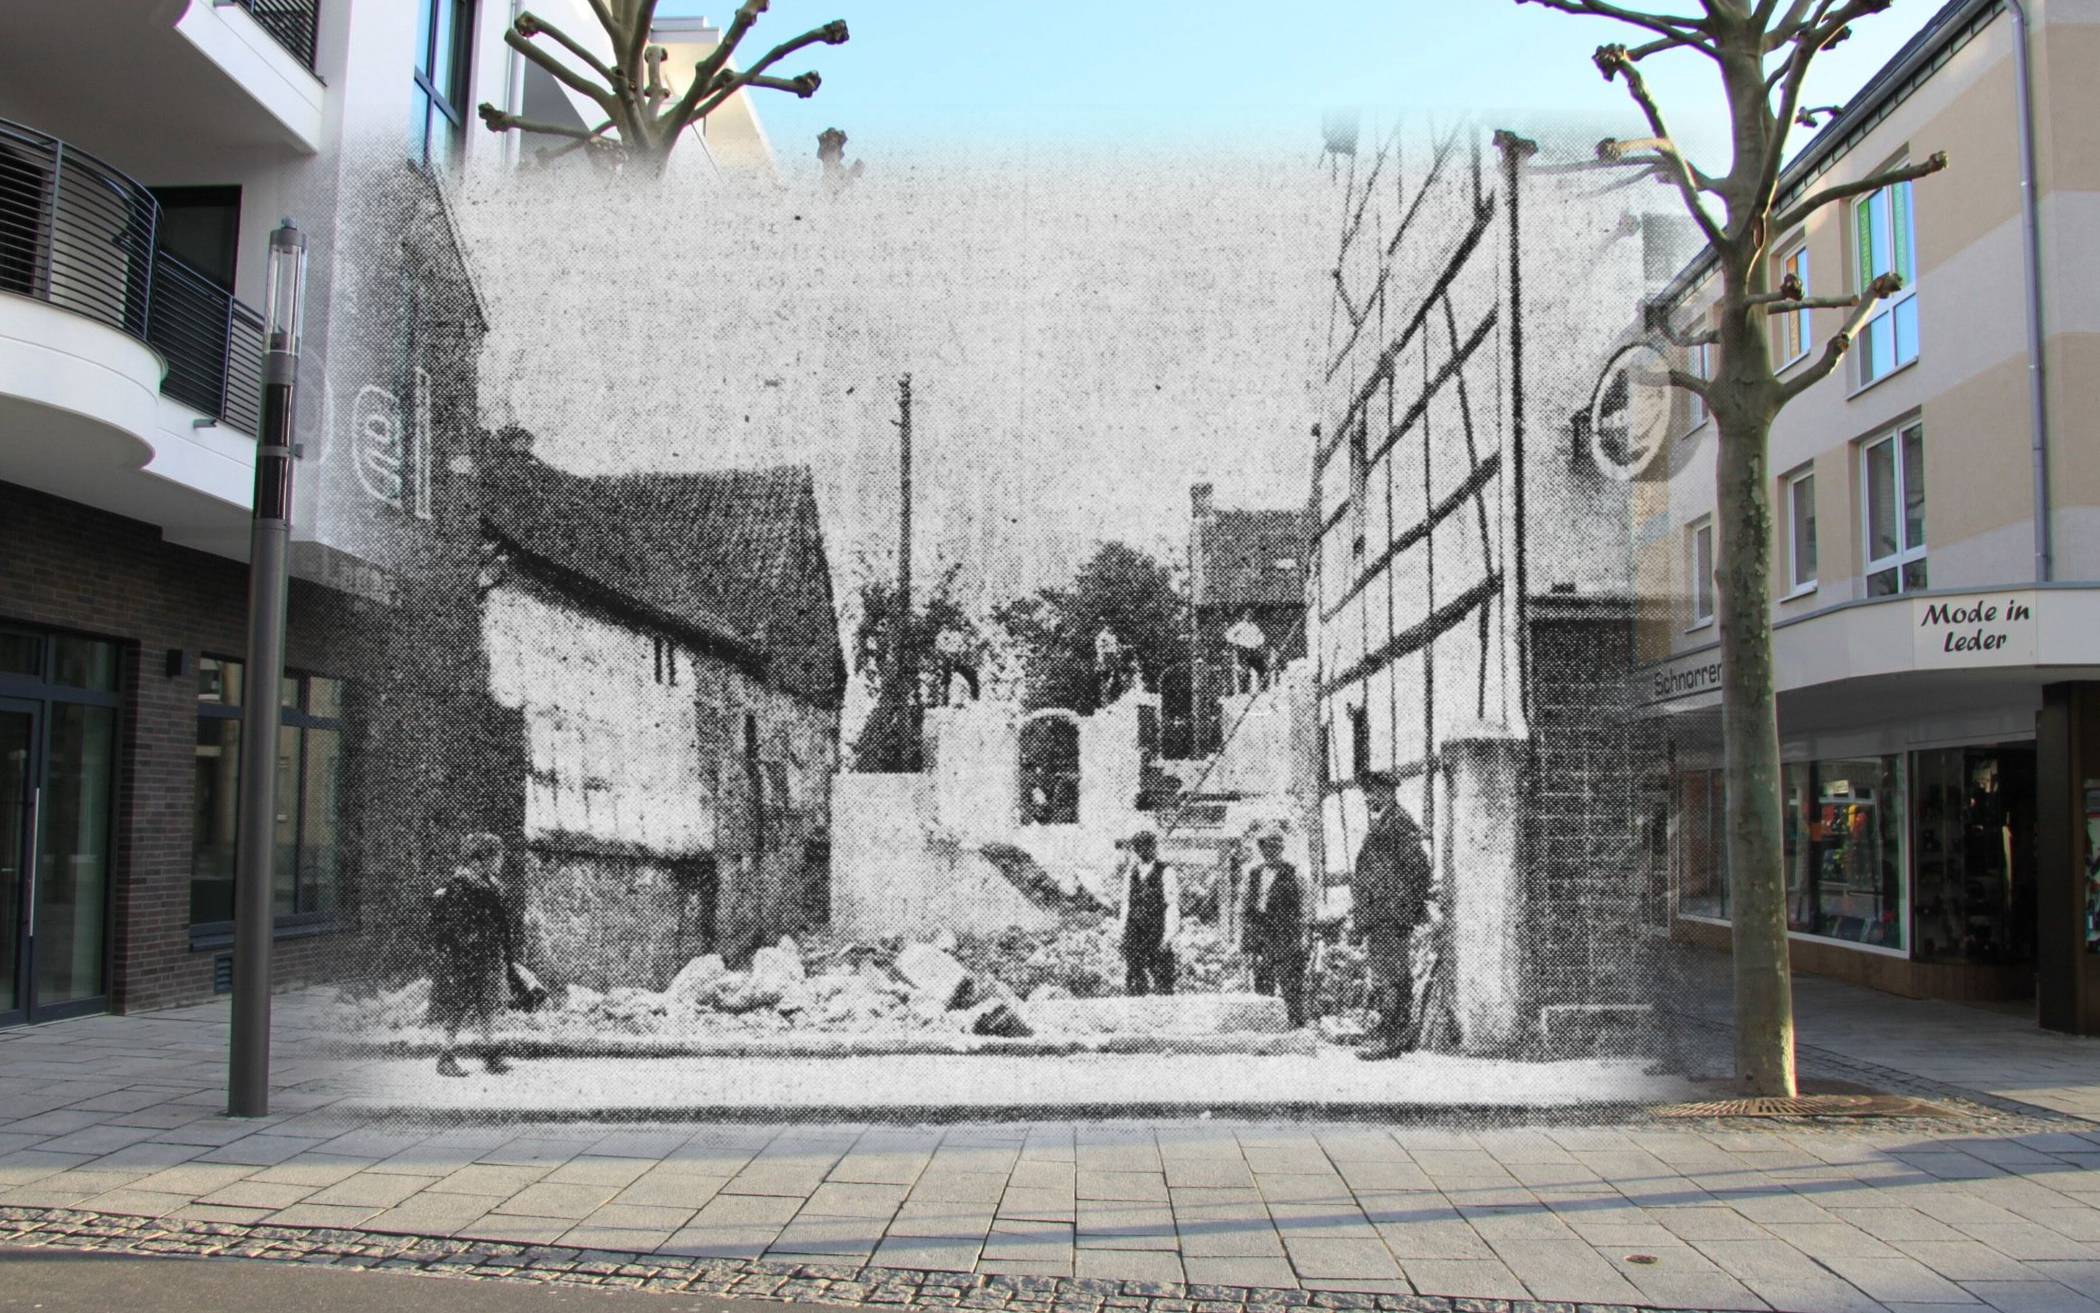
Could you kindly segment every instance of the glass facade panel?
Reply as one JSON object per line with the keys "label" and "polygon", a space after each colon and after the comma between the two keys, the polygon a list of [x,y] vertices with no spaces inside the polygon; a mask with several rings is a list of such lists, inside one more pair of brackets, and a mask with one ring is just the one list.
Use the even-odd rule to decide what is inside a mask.
{"label": "glass facade panel", "polygon": [[1870,562],[1896,556],[1900,549],[1896,516],[1897,488],[1895,444],[1890,439],[1869,446],[1866,456],[1866,487],[1867,545]]}
{"label": "glass facade panel", "polygon": [[212,716],[198,721],[193,802],[193,858],[189,916],[193,924],[227,922],[232,920],[239,784],[239,719]]}
{"label": "glass facade panel", "polygon": [[111,817],[116,708],[56,702],[50,704],[49,750],[38,831],[35,974],[36,1006],[43,1007],[94,998],[106,993],[107,917],[112,848]]}
{"label": "glass facade panel", "polygon": [[1920,751],[1914,756],[1916,956],[1921,960],[2016,964],[2034,959],[2035,903],[2036,756],[2031,745],[2005,745]]}
{"label": "glass facade panel", "polygon": [[1904,511],[1904,546],[1906,550],[1915,550],[1925,545],[1925,475],[1921,428],[1913,427],[1905,430],[1902,436],[1902,472]]}
{"label": "glass facade panel", "polygon": [[116,691],[118,674],[118,655],[115,643],[69,635],[54,635],[52,639],[53,659],[52,683],[62,686],[106,692]]}
{"label": "glass facade panel", "polygon": [[198,702],[229,706],[238,706],[242,703],[243,662],[205,656],[199,662]]}
{"label": "glass facade panel", "polygon": [[1808,474],[1795,479],[1789,486],[1790,537],[1791,543],[1791,584],[1796,587],[1803,587],[1817,580],[1817,548],[1814,474]]}
{"label": "glass facade panel", "polygon": [[24,886],[23,854],[28,840],[33,761],[32,747],[38,722],[30,710],[11,705],[0,705],[0,1013],[21,1007],[18,989],[20,939],[15,930],[21,923],[21,893]]}
{"label": "glass facade panel", "polygon": [[14,631],[0,630],[0,673],[36,678],[42,674],[43,639],[37,635]]}
{"label": "glass facade panel", "polygon": [[340,730],[310,727],[305,734],[298,863],[299,911],[313,913],[333,913],[342,907],[340,790],[343,756]]}
{"label": "glass facade panel", "polygon": [[1729,909],[1723,800],[1723,776],[1719,771],[1696,770],[1679,773],[1677,787],[1676,869],[1679,873],[1678,911],[1685,915],[1726,918]]}
{"label": "glass facade panel", "polygon": [[1785,844],[1789,929],[1801,933],[1898,950],[1906,947],[1905,880],[1905,790],[1902,757],[1884,756],[1785,764],[1782,785],[1786,801]]}

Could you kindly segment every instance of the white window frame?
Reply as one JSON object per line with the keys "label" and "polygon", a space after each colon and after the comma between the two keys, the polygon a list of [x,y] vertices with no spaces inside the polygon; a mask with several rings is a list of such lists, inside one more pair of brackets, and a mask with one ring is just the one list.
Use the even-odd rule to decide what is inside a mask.
{"label": "white window frame", "polygon": [[[1687,632],[1703,629],[1715,623],[1717,611],[1714,575],[1717,565],[1715,528],[1712,514],[1707,514],[1687,524],[1685,547],[1686,556],[1688,617]],[[1700,566],[1700,542],[1703,535],[1705,539],[1706,569],[1702,572]]]}
{"label": "white window frame", "polygon": [[[1814,481],[1815,469],[1812,463],[1801,467],[1783,477],[1782,488],[1785,516],[1787,566],[1789,587],[1785,597],[1793,599],[1817,591],[1820,559],[1820,545],[1817,539],[1817,522]],[[1809,542],[1816,562],[1804,578],[1797,553],[1799,540],[1797,491],[1803,483],[1809,484]]]}
{"label": "white window frame", "polygon": [[[1847,209],[1848,226],[1846,236],[1856,268],[1856,290],[1862,293],[1880,272],[1894,270],[1904,275],[1904,286],[1897,294],[1881,301],[1870,319],[1863,325],[1855,342],[1857,361],[1854,367],[1855,392],[1900,372],[1916,362],[1920,353],[1915,306],[1917,257],[1915,197],[1909,180],[1888,185],[1853,201]],[[1874,342],[1881,333],[1892,332],[1897,314],[1909,305],[1913,331],[1908,358],[1892,356],[1892,364],[1884,373],[1870,374]],[[1884,200],[1889,221],[1885,229],[1877,229],[1870,239],[1873,249],[1863,262],[1859,254],[1859,226],[1861,212],[1869,212],[1876,200]],[[1904,246],[1908,256],[1909,271],[1896,270],[1895,248],[1896,226],[1894,214],[1898,192],[1903,196]],[[1887,167],[1901,167],[1900,159]]]}
{"label": "white window frame", "polygon": [[[1812,312],[1805,308],[1793,311],[1775,312],[1769,316],[1775,328],[1775,352],[1780,358],[1778,368],[1783,370],[1802,360],[1809,354],[1812,337]],[[1804,299],[1813,296],[1811,257],[1804,238],[1797,237],[1791,245],[1782,247],[1775,264],[1775,289],[1784,280],[1790,263],[1798,262],[1798,274]],[[1791,324],[1796,337],[1796,349],[1789,353],[1785,349],[1785,334]]]}
{"label": "white window frame", "polygon": [[[1715,348],[1713,343],[1701,342],[1686,348],[1686,370],[1703,380],[1711,380],[1713,373],[1712,357]],[[1705,425],[1710,417],[1710,411],[1703,397],[1685,388],[1690,418],[1685,431],[1687,435]],[[1694,331],[1702,331],[1696,325]]]}
{"label": "white window frame", "polygon": [[[1859,447],[1859,472],[1862,581],[1868,596],[1894,596],[1908,591],[1903,580],[1904,566],[1926,559],[1930,533],[1921,525],[1920,538],[1914,543],[1909,540],[1907,507],[1910,476],[1903,438],[1917,432],[1922,459],[1923,422],[1914,418],[1862,442]],[[1896,552],[1878,557],[1873,555],[1872,526],[1873,500],[1870,466],[1872,452],[1886,443],[1891,447],[1894,484],[1893,521],[1899,545]],[[1870,588],[1873,576],[1893,570],[1897,586],[1888,594],[1873,594]]]}

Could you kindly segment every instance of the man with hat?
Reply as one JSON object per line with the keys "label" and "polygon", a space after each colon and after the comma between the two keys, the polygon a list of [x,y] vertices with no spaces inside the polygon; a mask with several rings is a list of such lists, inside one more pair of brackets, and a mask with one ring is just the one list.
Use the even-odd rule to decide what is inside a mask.
{"label": "man with hat", "polygon": [[1128,840],[1129,855],[1124,864],[1119,919],[1120,942],[1126,966],[1127,992],[1132,995],[1173,993],[1176,966],[1172,945],[1180,929],[1180,889],[1175,868],[1158,859],[1156,834],[1141,829]]}
{"label": "man with hat", "polygon": [[1261,859],[1249,871],[1243,942],[1252,960],[1255,991],[1264,994],[1281,994],[1292,1027],[1303,1025],[1303,991],[1307,960],[1304,938],[1304,898],[1295,866],[1284,858],[1285,837],[1280,826],[1268,823],[1257,830],[1254,837]]}
{"label": "man with hat", "polygon": [[1374,986],[1380,991],[1379,1023],[1357,1056],[1367,1059],[1391,1058],[1412,1050],[1417,1030],[1413,1013],[1412,934],[1427,916],[1433,873],[1427,841],[1416,822],[1397,801],[1395,781],[1384,773],[1367,773],[1359,777],[1371,820],[1352,872],[1352,915],[1363,941]]}

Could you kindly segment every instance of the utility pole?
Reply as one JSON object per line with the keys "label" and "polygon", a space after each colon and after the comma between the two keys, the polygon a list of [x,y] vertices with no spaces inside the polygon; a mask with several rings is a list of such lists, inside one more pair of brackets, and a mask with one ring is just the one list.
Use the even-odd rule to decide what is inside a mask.
{"label": "utility pole", "polygon": [[920,691],[912,639],[913,619],[912,565],[913,461],[912,448],[911,377],[907,372],[899,383],[899,418],[894,422],[899,430],[899,475],[900,497],[897,599],[893,624],[893,668],[899,684],[900,747],[903,767],[914,771],[920,768]]}

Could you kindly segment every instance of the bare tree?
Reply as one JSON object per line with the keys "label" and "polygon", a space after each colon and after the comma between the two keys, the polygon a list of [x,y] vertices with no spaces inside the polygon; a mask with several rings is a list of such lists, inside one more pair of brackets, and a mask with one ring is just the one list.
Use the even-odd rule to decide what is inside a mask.
{"label": "bare tree", "polygon": [[[1647,165],[1652,175],[1673,185],[1710,248],[1719,293],[1707,324],[1682,332],[1663,306],[1651,326],[1679,347],[1713,346],[1717,356],[1709,378],[1674,368],[1669,381],[1703,399],[1717,427],[1717,574],[1726,773],[1726,854],[1731,890],[1738,1075],[1755,1094],[1793,1096],[1796,1090],[1783,863],[1782,799],[1771,637],[1772,487],[1767,473],[1771,423],[1785,405],[1834,371],[1879,301],[1901,289],[1897,276],[1881,274],[1854,296],[1809,298],[1791,277],[1772,286],[1769,245],[1825,206],[1941,170],[1945,155],[1816,190],[1775,213],[1789,128],[1833,112],[1800,104],[1804,82],[1816,54],[1848,38],[1854,21],[1888,9],[1893,0],[1697,0],[1697,14],[1659,12],[1598,0],[1519,0],[1567,13],[1611,19],[1644,31],[1641,45],[1603,44],[1593,58],[1606,81],[1621,81],[1646,122],[1645,136],[1599,143],[1600,158]],[[1725,92],[1734,156],[1726,173],[1699,168],[1677,144],[1639,69],[1644,59],[1682,50],[1716,64]],[[1782,380],[1775,371],[1768,314],[1817,308],[1851,311],[1818,356]]]}
{"label": "bare tree", "polygon": [[817,92],[822,78],[814,71],[783,79],[767,72],[780,60],[812,44],[842,45],[850,36],[844,20],[834,20],[776,46],[746,69],[736,70],[729,64],[739,45],[769,6],[768,0],[744,0],[718,45],[696,64],[691,82],[675,100],[663,72],[668,50],[649,41],[659,0],[588,0],[613,53],[610,60],[601,59],[591,47],[530,12],[520,13],[504,36],[505,43],[567,87],[592,100],[607,117],[593,129],[526,119],[485,102],[477,110],[491,132],[514,130],[569,138],[568,144],[541,153],[544,159],[582,148],[611,161],[648,160],[660,173],[685,129],[702,120],[744,88],[778,89],[806,99]]}

